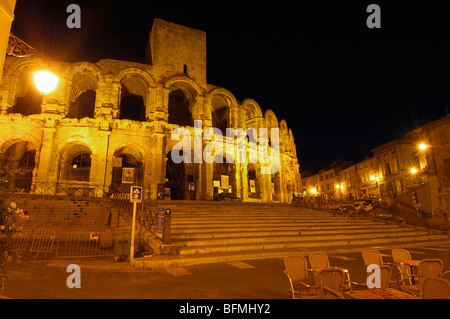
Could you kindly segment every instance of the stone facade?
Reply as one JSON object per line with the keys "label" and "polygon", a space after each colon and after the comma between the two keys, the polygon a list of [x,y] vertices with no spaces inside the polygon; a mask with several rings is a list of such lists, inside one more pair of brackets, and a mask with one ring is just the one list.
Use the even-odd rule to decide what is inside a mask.
{"label": "stone facade", "polygon": [[[20,189],[25,192],[53,193],[72,192],[103,196],[116,192],[127,192],[130,185],[142,185],[145,199],[158,199],[161,192],[170,187],[171,199],[211,200],[215,193],[225,191],[244,201],[279,202],[291,202],[293,192],[297,194],[300,177],[293,135],[285,120],[278,120],[272,109],[263,113],[255,99],[238,100],[227,89],[208,84],[206,78],[206,33],[155,18],[150,34],[145,64],[107,59],[103,59],[95,63],[84,62],[72,63],[53,61],[38,57],[20,58],[10,56],[6,58],[0,97],[0,130],[1,164],[4,184],[11,189]],[[225,163],[174,163],[170,156],[171,149],[180,141],[172,139],[172,132],[180,126],[194,132],[194,120],[202,120],[202,130],[215,126],[225,133],[225,128],[263,128],[279,130],[279,170],[273,174],[260,174],[261,163],[237,163],[235,152],[224,152]],[[57,90],[45,96],[36,93],[31,80],[31,72],[41,69],[49,69],[60,77]],[[129,183],[123,183],[126,172],[131,172]],[[203,140],[202,149],[208,144],[209,140]],[[221,189],[228,183],[230,188]]]}

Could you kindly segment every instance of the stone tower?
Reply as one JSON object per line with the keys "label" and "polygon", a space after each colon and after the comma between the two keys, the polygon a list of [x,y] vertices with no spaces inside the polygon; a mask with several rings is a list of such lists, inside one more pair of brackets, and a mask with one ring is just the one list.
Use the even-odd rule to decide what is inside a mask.
{"label": "stone tower", "polygon": [[146,63],[152,65],[154,73],[159,78],[167,77],[179,74],[186,74],[203,87],[206,83],[206,32],[175,24],[155,18],[151,32],[146,52]]}

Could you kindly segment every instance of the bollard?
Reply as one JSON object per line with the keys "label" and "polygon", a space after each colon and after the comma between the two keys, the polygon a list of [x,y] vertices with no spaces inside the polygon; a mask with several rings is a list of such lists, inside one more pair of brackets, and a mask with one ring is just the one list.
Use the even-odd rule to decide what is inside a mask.
{"label": "bollard", "polygon": [[170,209],[166,209],[164,219],[164,220],[163,240],[163,244],[170,244],[171,240],[171,220],[172,216],[171,211]]}

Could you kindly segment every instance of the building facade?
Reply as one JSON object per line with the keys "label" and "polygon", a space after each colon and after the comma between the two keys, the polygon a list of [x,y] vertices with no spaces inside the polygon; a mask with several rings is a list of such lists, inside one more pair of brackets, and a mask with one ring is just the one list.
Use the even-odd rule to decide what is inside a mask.
{"label": "building facade", "polygon": [[442,118],[419,127],[407,133],[406,136],[414,146],[414,152],[417,160],[415,173],[417,181],[417,185],[414,189],[414,200],[408,197],[406,199],[412,202],[423,210],[437,216],[444,212],[448,215],[450,211],[450,114]]}
{"label": "building facade", "polygon": [[378,174],[377,173],[379,190],[382,197],[391,197],[393,198],[418,185],[417,177],[411,170],[418,166],[418,160],[416,156],[416,145],[410,140],[406,138],[401,138],[382,145],[372,150],[374,157],[377,162]]}
{"label": "building facade", "polygon": [[[389,142],[372,149],[373,157],[367,158],[357,163],[338,170],[334,169],[325,169],[316,174],[302,175],[300,186],[302,196],[325,196],[331,199],[337,199],[341,198],[345,200],[362,199],[370,197],[387,199],[391,203],[400,203],[418,211],[424,212],[438,218],[448,216],[450,209],[450,114],[442,118],[419,127],[406,133],[404,137]],[[335,185],[336,189],[332,190],[331,184]],[[329,179],[331,175],[334,179]]]}
{"label": "building facade", "polygon": [[326,168],[321,170],[315,174],[301,175],[300,194],[303,197],[314,197],[319,196],[328,199],[334,199],[338,200],[343,199],[348,195],[348,190],[350,186],[350,181],[345,178],[344,175],[350,177],[350,175],[345,175],[344,171],[348,173],[348,166],[351,164],[347,162],[339,162],[337,161]]}
{"label": "building facade", "polygon": [[[206,33],[155,18],[149,39],[145,64],[107,59],[92,63],[87,62],[69,63],[49,60],[44,57],[32,56],[27,58],[7,56],[0,93],[0,152],[4,186],[12,190],[35,193],[74,193],[95,196],[109,196],[114,192],[127,193],[131,185],[142,185],[145,199],[211,200],[216,193],[225,192],[245,201],[276,202],[291,202],[293,192],[297,194],[300,177],[294,137],[285,120],[278,120],[272,109],[263,112],[255,100],[248,98],[241,103],[227,89],[208,84],[206,77]],[[237,161],[239,147],[224,147],[222,154],[216,153],[214,162],[197,161],[177,163],[170,154],[181,139],[175,139],[173,133],[179,127],[190,133],[192,159],[197,155],[194,151],[203,150],[213,141],[203,135],[208,128],[216,128],[223,132],[223,145],[236,145],[238,137],[226,137],[226,129],[267,129],[268,135],[265,140],[258,134],[256,143],[259,147],[267,144],[268,154],[278,153],[279,169],[264,173],[262,168],[272,163],[248,160],[249,143],[245,143],[247,154],[244,161]],[[49,69],[60,78],[56,91],[44,96],[37,92],[31,81],[31,74],[38,69]],[[280,144],[274,149],[274,140],[270,129],[277,129]],[[198,128],[194,123],[201,123],[200,146],[194,141]]]}

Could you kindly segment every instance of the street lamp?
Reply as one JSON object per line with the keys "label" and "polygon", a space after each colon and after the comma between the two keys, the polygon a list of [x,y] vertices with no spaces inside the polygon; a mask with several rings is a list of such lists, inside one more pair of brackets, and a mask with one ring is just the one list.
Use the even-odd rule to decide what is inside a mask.
{"label": "street lamp", "polygon": [[412,175],[413,173],[413,175],[417,173],[417,169],[415,168],[411,168],[410,171]]}
{"label": "street lamp", "polygon": [[428,145],[424,143],[420,143],[422,144],[419,144],[418,149],[419,147],[419,150],[423,151],[427,149],[428,147]]}
{"label": "street lamp", "polygon": [[46,95],[54,91],[57,86],[59,79],[55,74],[47,70],[40,70],[33,73],[33,78],[35,85],[39,92],[40,92],[45,95]]}

